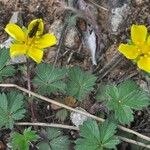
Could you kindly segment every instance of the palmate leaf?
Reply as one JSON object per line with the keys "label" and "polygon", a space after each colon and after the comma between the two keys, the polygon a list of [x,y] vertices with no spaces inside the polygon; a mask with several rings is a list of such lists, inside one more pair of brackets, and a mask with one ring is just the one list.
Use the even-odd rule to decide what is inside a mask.
{"label": "palmate leaf", "polygon": [[78,150],[103,150],[105,148],[111,149],[115,149],[115,146],[120,142],[118,138],[114,135],[116,132],[116,125],[113,123],[109,121],[105,121],[103,124],[99,124],[99,126],[96,121],[92,120],[87,120],[87,121],[83,123],[84,124],[80,126],[80,135],[81,137],[77,139],[75,143],[76,143],[75,149]]}
{"label": "palmate leaf", "polygon": [[96,99],[99,100],[99,99],[104,102],[107,106],[109,110],[113,110],[115,115],[115,118],[122,124],[129,124],[134,119],[133,116],[133,110],[131,109],[138,110],[139,110],[149,105],[150,99],[147,93],[138,87],[136,83],[132,81],[129,80],[122,83],[117,86],[113,85],[107,85],[101,89],[103,89],[102,92],[100,88],[100,90],[97,94]]}
{"label": "palmate leaf", "polygon": [[60,129],[52,128],[48,128],[46,131],[47,135],[46,135],[48,139],[48,141],[46,140],[47,141],[42,141],[38,144],[39,150],[46,150],[44,149],[49,150],[69,150],[70,142],[68,138],[68,136],[63,135],[63,133]]}
{"label": "palmate leaf", "polygon": [[62,80],[64,77],[66,73],[66,70],[64,69],[55,68],[53,65],[49,64],[41,64],[37,66],[36,71],[36,77],[32,80],[34,84],[36,84],[38,87],[38,91],[43,94],[52,94],[50,93],[55,92],[59,91],[64,92],[66,86],[64,82]]}
{"label": "palmate leaf", "polygon": [[9,58],[9,50],[5,48],[1,49],[0,50],[0,70],[2,70],[6,64]]}
{"label": "palmate leaf", "polygon": [[8,128],[12,129],[15,122],[15,121],[19,120],[23,118],[26,111],[23,107],[23,95],[16,92],[11,92],[7,94],[7,95],[3,93],[1,94],[0,95],[0,127],[5,126],[7,128]]}
{"label": "palmate leaf", "polygon": [[73,67],[69,69],[68,77],[67,86],[67,94],[74,97],[78,100],[80,101],[84,98],[86,94],[93,90],[93,86],[95,85],[96,77],[94,75],[87,73],[83,72],[79,67]]}
{"label": "palmate leaf", "polygon": [[8,49],[4,48],[2,49],[0,49],[0,81],[2,81],[3,77],[8,77],[13,75],[15,71],[14,66],[11,65],[7,66],[6,65],[9,58],[9,53]]}
{"label": "palmate leaf", "polygon": [[11,145],[13,149],[14,150],[29,150],[29,146],[31,141],[36,141],[38,137],[35,132],[36,131],[31,131],[31,128],[28,128],[24,130],[23,134],[17,133],[19,132],[15,132],[12,134],[11,141]]}

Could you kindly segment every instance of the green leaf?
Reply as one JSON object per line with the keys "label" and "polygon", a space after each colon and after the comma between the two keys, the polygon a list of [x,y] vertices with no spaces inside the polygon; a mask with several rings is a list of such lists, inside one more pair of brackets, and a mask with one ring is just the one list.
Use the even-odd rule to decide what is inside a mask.
{"label": "green leaf", "polygon": [[9,58],[9,50],[5,48],[1,49],[0,50],[0,70],[4,69],[3,68],[6,64]]}
{"label": "green leaf", "polygon": [[133,117],[133,113],[132,109],[129,108],[131,107],[124,105],[124,106],[120,106],[116,109],[115,113],[115,117],[117,121],[118,119],[120,123],[121,122],[123,124],[128,124],[135,119]]}
{"label": "green leaf", "polygon": [[47,136],[49,140],[55,139],[56,138],[62,135],[62,131],[58,129],[54,128],[48,128],[47,131]]}
{"label": "green leaf", "polygon": [[94,75],[87,73],[83,72],[79,67],[73,67],[69,69],[69,73],[68,73],[69,75],[67,85],[67,94],[76,98],[76,99],[81,101],[85,96],[88,93],[93,90],[93,86],[95,85],[96,77]]}
{"label": "green leaf", "polygon": [[6,66],[1,70],[0,71],[0,81],[2,81],[3,77],[9,77],[14,75],[15,71],[15,70],[14,66],[10,65],[11,66]]}
{"label": "green leaf", "polygon": [[63,122],[67,119],[68,115],[68,111],[65,109],[60,109],[62,110],[58,110],[56,114],[56,118],[61,121]]}
{"label": "green leaf", "polygon": [[122,124],[129,124],[134,119],[133,116],[133,110],[131,109],[138,110],[139,110],[149,105],[150,99],[148,95],[144,90],[140,89],[134,81],[132,81],[128,80],[124,82],[118,85],[119,86],[113,85],[107,85],[102,88],[102,91],[100,88],[97,94],[96,99],[103,101],[108,108],[110,110],[114,111],[115,118]]}
{"label": "green leaf", "polygon": [[65,69],[63,69],[55,68],[53,65],[49,64],[41,64],[37,66],[36,71],[36,77],[32,80],[34,84],[36,84],[38,87],[38,91],[43,94],[51,94],[51,93],[59,91],[64,92],[66,86],[64,82],[62,80],[64,77],[66,73]]}
{"label": "green leaf", "polygon": [[13,149],[14,150],[29,150],[29,146],[31,141],[36,141],[38,137],[35,132],[36,131],[31,131],[31,128],[28,128],[24,130],[23,134],[17,133],[19,132],[14,132],[11,138],[11,145]]}
{"label": "green leaf", "polygon": [[48,128],[46,131],[47,135],[46,136],[48,139],[48,142],[46,142],[47,140],[45,141],[41,141],[38,145],[38,146],[40,150],[44,150],[45,147],[48,150],[69,150],[70,144],[70,140],[69,142],[68,136],[63,135],[63,133],[60,129],[54,128]]}
{"label": "green leaf", "polygon": [[6,95],[3,93],[0,95],[0,105],[1,109],[3,109],[6,113],[7,111],[8,104]]}
{"label": "green leaf", "polygon": [[38,137],[39,136],[37,136],[35,131],[31,131],[31,127],[30,127],[26,129],[25,129],[23,133],[25,140],[29,142],[30,141],[36,141]]}
{"label": "green leaf", "polygon": [[0,81],[2,81],[3,77],[8,77],[14,75],[15,70],[13,66],[9,65],[11,66],[6,66],[7,62],[9,58],[9,50],[5,48],[1,49],[0,50]]}
{"label": "green leaf", "polygon": [[113,123],[109,121],[105,121],[103,124],[99,124],[99,126],[96,121],[92,120],[87,120],[87,121],[83,123],[84,124],[80,126],[80,135],[81,137],[77,139],[75,143],[76,143],[75,149],[78,150],[103,150],[104,148],[108,148],[110,149],[115,148],[116,145],[119,144],[120,141],[119,140],[114,134],[116,133],[116,125]]}
{"label": "green leaf", "polygon": [[23,118],[25,113],[25,110],[23,106],[23,95],[20,94],[16,92],[11,92],[7,94],[7,95],[3,93],[4,94],[0,94],[0,127],[5,126],[7,128],[8,128],[12,129],[14,124],[16,120],[19,120]]}
{"label": "green leaf", "polygon": [[52,150],[49,144],[45,142],[40,142],[38,145],[39,150]]}

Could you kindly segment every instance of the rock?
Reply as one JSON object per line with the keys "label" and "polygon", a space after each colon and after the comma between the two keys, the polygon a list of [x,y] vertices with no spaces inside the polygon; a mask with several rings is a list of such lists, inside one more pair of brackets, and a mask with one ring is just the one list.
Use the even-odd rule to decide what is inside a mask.
{"label": "rock", "polygon": [[144,0],[135,0],[137,5],[140,5],[144,3]]}
{"label": "rock", "polygon": [[[51,26],[49,30],[49,33],[54,34],[57,38],[58,42],[60,40],[61,34],[63,27],[63,22],[60,20],[55,20]],[[57,42],[57,44],[58,44],[58,43]]]}
{"label": "rock", "polygon": [[[75,112],[72,112],[70,116],[70,118],[73,124],[77,127],[78,127],[83,124],[83,122],[87,120],[88,117],[79,113]],[[86,111],[80,107],[76,107],[77,110]]]}
{"label": "rock", "polygon": [[129,9],[129,5],[125,3],[123,6],[114,8],[111,10],[111,28],[114,33],[116,33],[117,32],[119,27],[123,22],[127,16],[128,13],[127,13]]}
{"label": "rock", "polygon": [[66,35],[65,44],[67,47],[71,47],[70,48],[75,46],[76,45],[75,40],[76,35],[77,37],[77,30],[74,30],[76,29],[72,27],[71,29],[70,27],[70,31],[69,29]]}

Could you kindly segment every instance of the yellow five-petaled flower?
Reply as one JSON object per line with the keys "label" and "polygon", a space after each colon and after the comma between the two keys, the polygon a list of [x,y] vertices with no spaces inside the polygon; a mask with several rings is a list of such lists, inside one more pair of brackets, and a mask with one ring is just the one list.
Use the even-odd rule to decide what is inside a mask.
{"label": "yellow five-petaled flower", "polygon": [[55,36],[52,34],[48,34],[48,33],[43,35],[44,25],[42,19],[36,19],[30,22],[32,23],[29,24],[27,29],[23,29],[18,26],[18,25],[11,23],[6,26],[5,30],[14,40],[12,44],[10,46],[10,56],[13,57],[23,55],[25,55],[31,58],[36,62],[39,63],[42,61],[43,55],[43,49],[48,47],[51,46],[55,45],[57,41]]}
{"label": "yellow five-petaled flower", "polygon": [[139,68],[145,71],[150,73],[150,35],[148,35],[148,33],[147,28],[143,25],[132,25],[131,30],[131,44],[120,44],[119,49],[118,49],[125,57],[129,59],[134,60],[136,61]]}

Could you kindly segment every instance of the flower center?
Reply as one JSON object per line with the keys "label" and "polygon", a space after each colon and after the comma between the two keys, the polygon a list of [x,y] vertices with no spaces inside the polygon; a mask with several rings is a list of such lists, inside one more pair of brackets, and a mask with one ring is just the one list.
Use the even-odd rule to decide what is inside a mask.
{"label": "flower center", "polygon": [[148,45],[144,45],[140,47],[139,47],[137,51],[138,51],[139,55],[139,59],[144,58],[150,57],[150,46]]}

